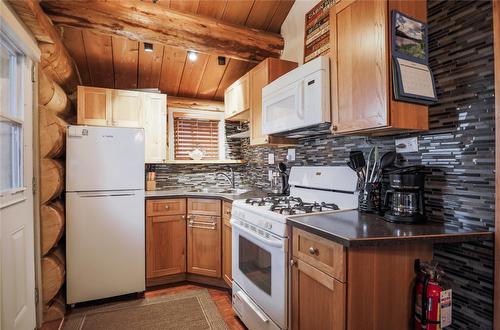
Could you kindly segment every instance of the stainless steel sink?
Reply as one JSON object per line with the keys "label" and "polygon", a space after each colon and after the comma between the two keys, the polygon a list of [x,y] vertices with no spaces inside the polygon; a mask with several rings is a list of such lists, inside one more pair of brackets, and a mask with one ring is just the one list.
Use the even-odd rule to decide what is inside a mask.
{"label": "stainless steel sink", "polygon": [[248,189],[230,188],[197,188],[189,190],[189,192],[198,193],[205,193],[224,194],[235,194],[237,195],[245,193],[249,191]]}
{"label": "stainless steel sink", "polygon": [[243,194],[249,191],[249,189],[229,188],[231,189],[228,189],[224,190],[220,193],[229,194],[234,194],[238,195]]}
{"label": "stainless steel sink", "polygon": [[194,189],[188,191],[190,192],[203,193],[223,193],[221,192],[225,190],[224,188],[198,188]]}

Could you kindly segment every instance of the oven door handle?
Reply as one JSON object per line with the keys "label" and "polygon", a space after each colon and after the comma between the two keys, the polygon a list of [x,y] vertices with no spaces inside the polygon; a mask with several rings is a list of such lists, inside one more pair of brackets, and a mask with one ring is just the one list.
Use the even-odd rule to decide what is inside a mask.
{"label": "oven door handle", "polygon": [[278,242],[272,241],[260,236],[245,228],[239,224],[231,220],[231,225],[241,231],[262,242],[266,244],[274,247],[281,248],[283,247],[283,243],[280,241]]}

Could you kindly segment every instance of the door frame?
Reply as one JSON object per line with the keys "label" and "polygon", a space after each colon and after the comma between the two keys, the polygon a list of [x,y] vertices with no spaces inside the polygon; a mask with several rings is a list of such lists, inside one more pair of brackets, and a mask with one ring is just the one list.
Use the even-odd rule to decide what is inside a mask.
{"label": "door frame", "polygon": [[495,98],[495,124],[496,128],[495,133],[495,226],[494,259],[494,329],[500,330],[500,1],[496,0],[493,0],[493,25],[494,59]]}

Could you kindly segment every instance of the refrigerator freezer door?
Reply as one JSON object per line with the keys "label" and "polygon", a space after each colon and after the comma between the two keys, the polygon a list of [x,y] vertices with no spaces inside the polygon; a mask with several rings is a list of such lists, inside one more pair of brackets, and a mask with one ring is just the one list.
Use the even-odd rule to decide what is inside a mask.
{"label": "refrigerator freezer door", "polygon": [[138,292],[145,291],[145,231],[144,208],[144,191],[117,191],[110,192],[66,193],[67,216],[66,229],[67,302],[69,304]]}
{"label": "refrigerator freezer door", "polygon": [[66,192],[85,191],[126,190],[144,189],[144,130],[136,128],[123,128],[80,126],[69,126],[67,132],[66,177]]}

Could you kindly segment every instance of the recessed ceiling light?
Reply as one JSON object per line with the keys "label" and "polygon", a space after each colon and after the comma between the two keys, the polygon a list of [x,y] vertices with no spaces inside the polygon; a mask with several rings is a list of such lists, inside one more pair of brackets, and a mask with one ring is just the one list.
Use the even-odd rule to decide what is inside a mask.
{"label": "recessed ceiling light", "polygon": [[198,54],[194,51],[188,51],[188,59],[193,62],[197,60],[198,56]]}
{"label": "recessed ceiling light", "polygon": [[147,52],[153,52],[153,44],[151,43],[144,43],[144,51]]}
{"label": "recessed ceiling light", "polygon": [[226,58],[223,56],[218,56],[218,64],[221,65],[225,65],[226,63]]}

